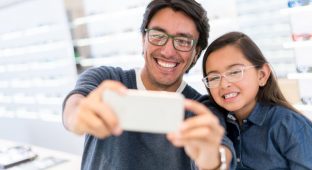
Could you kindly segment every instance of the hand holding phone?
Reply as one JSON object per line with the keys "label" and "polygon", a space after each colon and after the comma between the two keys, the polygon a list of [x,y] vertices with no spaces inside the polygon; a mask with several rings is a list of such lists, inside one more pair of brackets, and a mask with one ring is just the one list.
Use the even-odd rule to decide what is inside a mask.
{"label": "hand holding phone", "polygon": [[143,132],[158,133],[166,133],[176,131],[182,122],[184,118],[184,96],[181,94],[172,92],[156,91],[129,90],[125,95],[116,93],[116,92],[109,90],[105,90],[103,93],[103,101],[107,103],[117,115],[119,119],[121,126],[124,130]]}

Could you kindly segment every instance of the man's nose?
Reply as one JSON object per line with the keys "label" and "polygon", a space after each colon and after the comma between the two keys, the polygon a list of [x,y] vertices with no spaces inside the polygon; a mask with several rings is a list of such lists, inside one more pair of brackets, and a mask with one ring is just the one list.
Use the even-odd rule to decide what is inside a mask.
{"label": "man's nose", "polygon": [[167,42],[161,47],[161,54],[164,56],[172,56],[176,54],[176,49],[174,47],[173,43],[173,39],[171,38],[169,38]]}

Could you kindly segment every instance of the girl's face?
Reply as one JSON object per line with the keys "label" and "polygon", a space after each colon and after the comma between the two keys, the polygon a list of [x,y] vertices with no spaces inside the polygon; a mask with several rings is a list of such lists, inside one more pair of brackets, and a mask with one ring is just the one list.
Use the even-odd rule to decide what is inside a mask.
{"label": "girl's face", "polygon": [[[257,69],[247,60],[243,54],[236,46],[229,45],[215,51],[209,55],[205,65],[206,67],[207,74],[209,77],[209,81],[211,81],[211,85],[216,83],[215,87],[209,89],[212,96],[216,103],[227,110],[233,112],[238,116],[242,116],[244,117],[248,115],[256,105],[256,96],[259,90],[259,86],[263,86],[265,83],[262,79],[263,75],[262,71]],[[221,79],[217,76],[221,74]]]}

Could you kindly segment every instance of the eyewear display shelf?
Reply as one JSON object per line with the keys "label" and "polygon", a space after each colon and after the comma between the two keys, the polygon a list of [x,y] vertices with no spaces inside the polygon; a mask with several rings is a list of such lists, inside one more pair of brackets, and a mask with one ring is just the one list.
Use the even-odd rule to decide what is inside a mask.
{"label": "eyewear display shelf", "polygon": [[[124,69],[138,67],[142,67],[144,61],[142,55],[142,37],[139,29],[142,20],[145,7],[148,2],[143,0],[124,1],[120,0],[110,1],[108,5],[103,5],[103,0],[82,0],[82,6],[84,13],[79,17],[72,18],[71,24],[74,32],[74,44],[78,58],[77,62],[83,69],[94,66],[108,65],[111,66],[118,66],[124,68]],[[81,32],[77,30],[85,28],[85,31]]]}
{"label": "eyewear display shelf", "polygon": [[74,85],[76,78],[76,68],[74,58],[73,47],[63,0],[24,0],[0,6],[0,22],[3,23],[0,28],[0,117],[5,117],[35,119],[39,119],[57,121],[61,120],[61,108],[62,101],[65,95]]}
{"label": "eyewear display shelf", "polygon": [[260,48],[266,58],[267,58],[274,70],[274,71],[278,78],[283,78],[287,77],[287,74],[295,71],[295,69],[293,49],[286,49],[283,47],[283,43],[292,40],[289,36],[291,33],[291,28],[289,24],[289,17],[280,14],[280,10],[285,8],[287,5],[285,0],[277,0],[271,1],[255,0],[250,3],[252,1],[244,0],[236,0],[237,4],[237,8],[240,28],[240,30],[250,36],[257,44]]}
{"label": "eyewear display shelf", "polygon": [[284,43],[284,49],[292,49],[294,50],[296,66],[296,72],[290,73],[286,76],[290,79],[294,79],[298,80],[299,88],[300,100],[301,100],[299,104],[295,104],[295,107],[304,112],[305,115],[312,120],[312,93],[311,89],[312,81],[312,62],[311,58],[312,50],[312,22],[307,21],[312,17],[312,2],[309,4],[304,4],[304,6],[296,6],[281,10],[281,14],[289,17],[291,25],[292,31],[290,36],[292,40]]}

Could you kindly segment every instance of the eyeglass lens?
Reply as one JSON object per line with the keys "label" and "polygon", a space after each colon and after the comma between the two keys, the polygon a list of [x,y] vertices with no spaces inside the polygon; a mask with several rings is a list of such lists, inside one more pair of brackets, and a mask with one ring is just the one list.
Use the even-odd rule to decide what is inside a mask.
{"label": "eyeglass lens", "polygon": [[218,73],[214,73],[208,74],[204,79],[203,77],[203,81],[206,87],[211,88],[217,87],[220,85],[222,77],[223,77],[229,82],[235,82],[240,81],[243,77],[244,70],[249,68],[256,67],[254,66],[249,66],[247,67],[242,67],[234,68],[223,73],[223,74]]}
{"label": "eyeglass lens", "polygon": [[151,44],[159,46],[162,46],[166,44],[169,38],[172,38],[173,40],[173,45],[176,50],[183,51],[189,51],[193,48],[195,40],[192,39],[188,37],[180,36],[176,36],[170,35],[164,32],[157,30],[151,29],[147,29],[148,36],[148,40]]}

